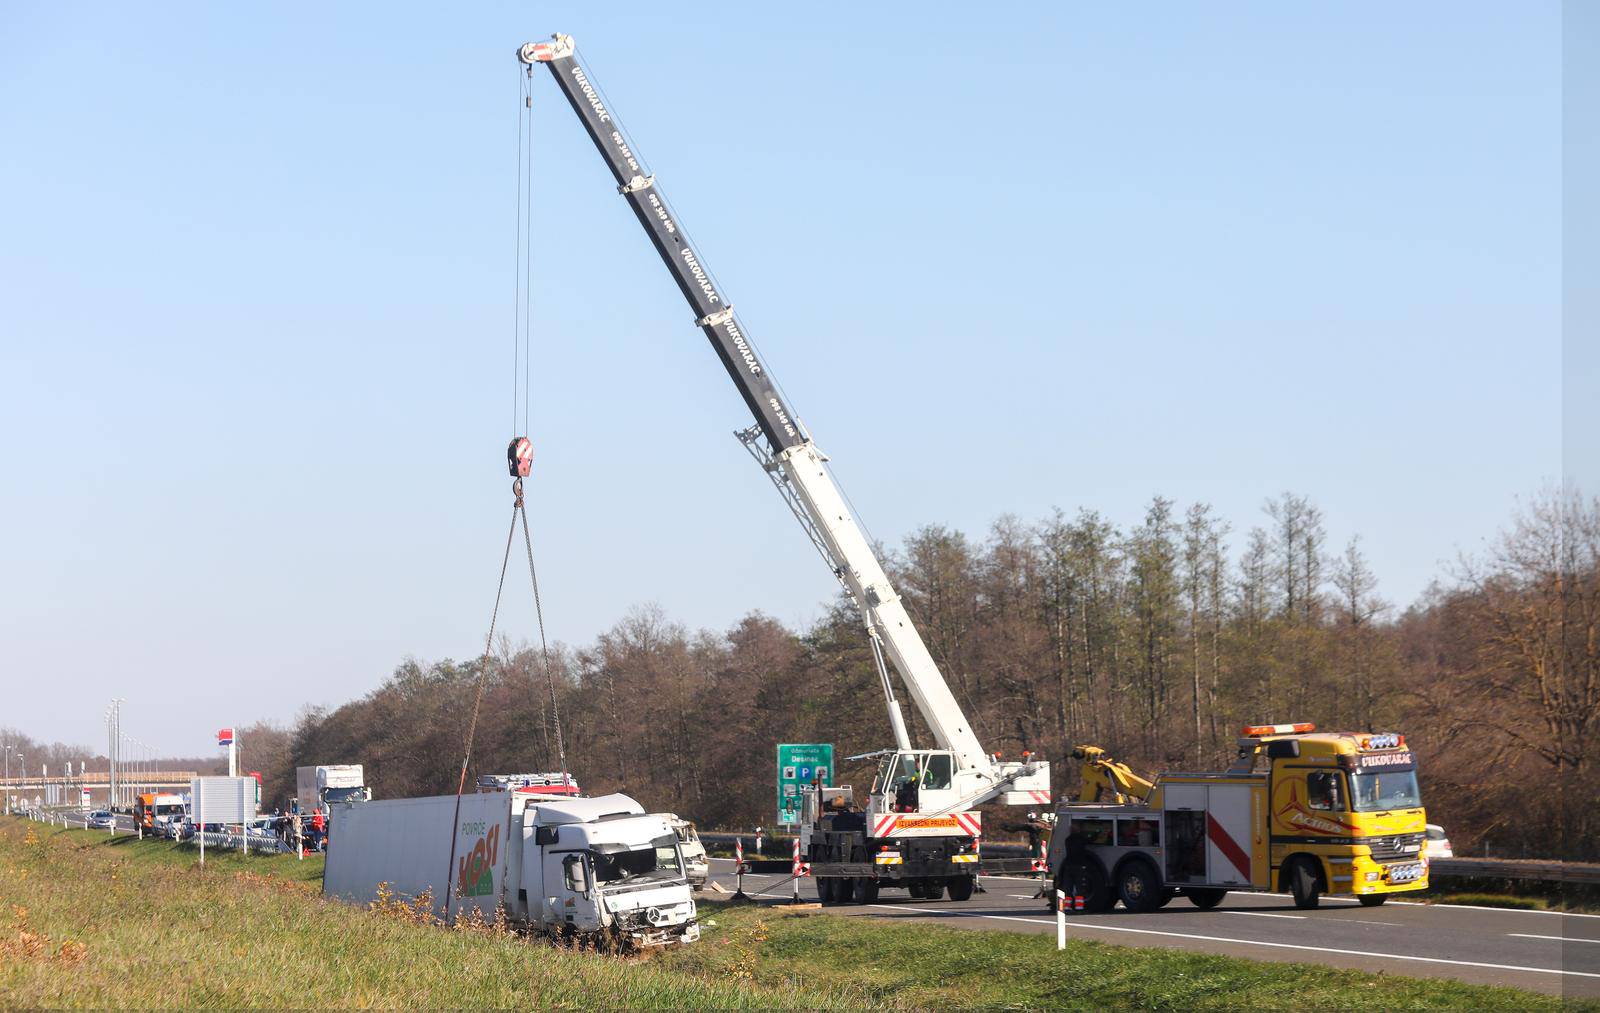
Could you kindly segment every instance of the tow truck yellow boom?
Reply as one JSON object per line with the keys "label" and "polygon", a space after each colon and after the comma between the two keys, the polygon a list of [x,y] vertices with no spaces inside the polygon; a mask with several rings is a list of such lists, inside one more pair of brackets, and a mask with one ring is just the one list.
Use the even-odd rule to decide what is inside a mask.
{"label": "tow truck yellow boom", "polygon": [[1072,756],[1080,761],[1080,785],[1074,801],[1079,803],[1124,804],[1134,800],[1146,801],[1154,787],[1153,783],[1137,775],[1125,764],[1109,757],[1102,748],[1090,745],[1079,745],[1073,751]]}

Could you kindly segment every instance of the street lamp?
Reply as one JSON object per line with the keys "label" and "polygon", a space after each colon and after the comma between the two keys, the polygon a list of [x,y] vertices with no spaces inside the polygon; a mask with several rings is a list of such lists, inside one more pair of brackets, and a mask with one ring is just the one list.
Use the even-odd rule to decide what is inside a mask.
{"label": "street lamp", "polygon": [[8,816],[11,810],[11,790],[9,770],[9,761],[13,744],[7,744],[0,745],[0,750],[3,750],[5,758],[6,798],[5,812]]}

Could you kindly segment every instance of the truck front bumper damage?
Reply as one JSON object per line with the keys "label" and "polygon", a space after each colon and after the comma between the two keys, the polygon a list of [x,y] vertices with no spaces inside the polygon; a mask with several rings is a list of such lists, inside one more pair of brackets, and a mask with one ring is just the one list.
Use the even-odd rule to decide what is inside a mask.
{"label": "truck front bumper damage", "polygon": [[690,943],[699,940],[700,934],[695,903],[690,900],[679,903],[643,905],[626,910],[612,912],[615,927],[620,934],[625,936],[637,947],[661,946]]}

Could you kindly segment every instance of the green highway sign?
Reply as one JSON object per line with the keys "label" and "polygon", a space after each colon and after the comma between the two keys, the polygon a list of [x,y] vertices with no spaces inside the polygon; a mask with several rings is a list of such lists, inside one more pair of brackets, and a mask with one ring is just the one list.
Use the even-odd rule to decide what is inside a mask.
{"label": "green highway sign", "polygon": [[800,787],[814,782],[831,787],[834,769],[832,744],[778,744],[777,749],[777,795],[778,821],[779,825],[797,825],[800,821],[801,798]]}

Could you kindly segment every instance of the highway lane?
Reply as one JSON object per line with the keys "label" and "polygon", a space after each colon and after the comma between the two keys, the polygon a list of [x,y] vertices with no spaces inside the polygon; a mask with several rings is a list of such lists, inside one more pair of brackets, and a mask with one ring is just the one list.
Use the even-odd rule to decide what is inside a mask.
{"label": "highway lane", "polygon": [[[1118,910],[1102,915],[1067,917],[1069,938],[1094,939],[1134,946],[1162,946],[1257,959],[1313,963],[1372,972],[1451,978],[1472,983],[1505,985],[1565,996],[1600,996],[1600,916],[1391,901],[1380,908],[1363,908],[1352,900],[1326,898],[1318,910],[1298,911],[1286,895],[1231,893],[1217,910],[1204,913],[1179,897],[1157,913],[1137,915]],[[902,891],[884,891],[877,904],[832,906],[824,910],[839,916],[897,918],[940,923],[963,929],[1055,933],[1056,919],[1034,895],[1039,881],[1015,877],[983,877],[985,891],[966,902],[910,900]],[[745,876],[745,892],[763,899],[786,900],[793,891],[785,876]],[[736,887],[732,860],[712,859],[712,879],[730,891]],[[816,901],[814,880],[801,879],[802,899]]]}

